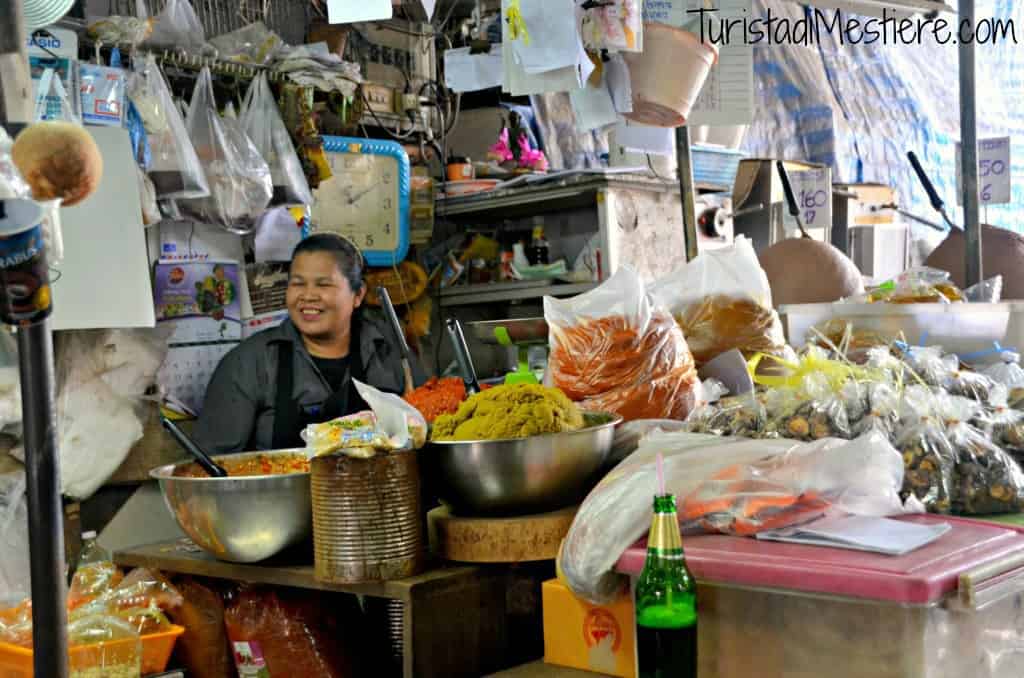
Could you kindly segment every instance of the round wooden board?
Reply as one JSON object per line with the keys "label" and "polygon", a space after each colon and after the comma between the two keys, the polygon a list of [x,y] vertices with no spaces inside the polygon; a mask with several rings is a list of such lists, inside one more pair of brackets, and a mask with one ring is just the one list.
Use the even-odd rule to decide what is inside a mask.
{"label": "round wooden board", "polygon": [[577,505],[559,511],[545,514],[503,518],[460,517],[452,515],[448,507],[438,507],[428,513],[432,550],[446,560],[470,563],[509,563],[551,560],[556,559],[561,542],[566,535],[578,509]]}

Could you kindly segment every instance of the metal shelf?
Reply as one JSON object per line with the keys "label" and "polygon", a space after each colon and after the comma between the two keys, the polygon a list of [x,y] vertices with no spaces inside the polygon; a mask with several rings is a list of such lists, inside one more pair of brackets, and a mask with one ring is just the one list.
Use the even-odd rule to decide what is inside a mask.
{"label": "metal shelf", "polygon": [[521,282],[493,283],[459,286],[443,289],[440,293],[439,306],[443,308],[486,304],[540,298],[546,296],[560,297],[573,296],[589,291],[597,286],[595,282],[562,284],[549,281],[523,281]]}

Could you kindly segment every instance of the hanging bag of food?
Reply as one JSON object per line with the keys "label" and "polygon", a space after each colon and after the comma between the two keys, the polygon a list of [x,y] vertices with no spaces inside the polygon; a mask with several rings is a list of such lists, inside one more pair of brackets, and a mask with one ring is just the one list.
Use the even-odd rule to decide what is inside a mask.
{"label": "hanging bag of food", "polygon": [[128,95],[143,122],[150,147],[150,163],[148,174],[153,183],[157,197],[162,200],[196,198],[209,195],[208,183],[190,137],[154,55],[150,54],[135,61],[135,70],[128,82]]}
{"label": "hanging bag of food", "polygon": [[780,320],[772,305],[771,289],[750,241],[740,236],[733,246],[719,250],[704,252],[653,285],[651,291],[655,303],[668,309],[680,325],[698,367],[730,349],[738,349],[749,358],[758,352],[782,356],[786,343]]}
{"label": "hanging bag of food", "polygon": [[216,107],[211,74],[208,68],[203,68],[197,80],[189,107],[186,128],[204,168],[210,188],[210,197],[177,202],[182,213],[202,223],[219,226],[230,232],[241,234],[251,233],[259,216],[263,213],[272,196],[272,184],[269,166],[236,120],[221,118]]}
{"label": "hanging bag of food", "polygon": [[144,44],[148,47],[163,47],[188,51],[197,51],[203,48],[206,40],[203,26],[188,0],[168,0],[162,11],[155,17],[152,33]]}
{"label": "hanging bag of food", "polygon": [[291,204],[312,205],[313,198],[300,162],[272,94],[266,74],[262,73],[254,79],[247,92],[241,115],[241,122],[243,130],[269,165],[273,182],[273,192],[272,205]]}
{"label": "hanging bag of food", "polygon": [[548,381],[585,409],[618,413],[627,420],[648,419],[685,419],[699,400],[700,386],[692,356],[680,328],[667,311],[654,307],[637,272],[628,267],[624,267],[601,286],[585,294],[566,300],[544,297],[544,314],[549,327],[550,355]]}

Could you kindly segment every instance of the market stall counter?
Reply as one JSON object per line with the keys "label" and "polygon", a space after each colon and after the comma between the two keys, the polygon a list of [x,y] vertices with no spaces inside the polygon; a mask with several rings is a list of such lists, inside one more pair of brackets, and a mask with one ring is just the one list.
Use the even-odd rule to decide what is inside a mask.
{"label": "market stall counter", "polygon": [[463,566],[441,566],[407,579],[348,585],[326,584],[314,578],[314,568],[302,554],[286,553],[257,565],[221,562],[184,539],[124,549],[114,554],[115,563],[124,567],[143,567],[166,572],[240,582],[309,590],[350,593],[401,603],[402,673],[405,678],[473,678],[501,668],[506,652],[506,579],[503,571]]}

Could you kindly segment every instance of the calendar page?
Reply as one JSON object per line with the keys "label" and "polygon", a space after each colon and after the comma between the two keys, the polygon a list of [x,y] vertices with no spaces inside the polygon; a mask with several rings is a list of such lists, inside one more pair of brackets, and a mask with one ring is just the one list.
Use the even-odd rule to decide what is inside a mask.
{"label": "calendar page", "polygon": [[170,347],[166,358],[158,373],[158,381],[171,405],[177,409],[183,406],[188,409],[190,414],[198,415],[202,408],[206,390],[214,371],[222,358],[231,350],[237,346],[239,342],[225,342],[213,344],[174,346]]}

